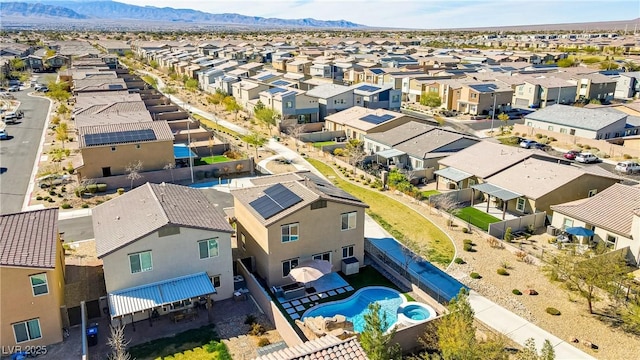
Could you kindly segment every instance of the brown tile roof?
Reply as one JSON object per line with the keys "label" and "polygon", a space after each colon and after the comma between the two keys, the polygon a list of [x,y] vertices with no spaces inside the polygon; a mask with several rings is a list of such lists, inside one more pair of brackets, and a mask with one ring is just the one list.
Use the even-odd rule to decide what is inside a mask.
{"label": "brown tile roof", "polygon": [[47,209],[10,214],[0,216],[0,227],[2,235],[0,237],[0,266],[12,266],[42,268],[55,268],[56,260],[56,244],[58,240],[58,208]]}
{"label": "brown tile roof", "polygon": [[[119,132],[127,131],[144,130],[149,129],[153,130],[156,138],[155,140],[147,140],[150,141],[173,141],[174,136],[167,122],[168,121],[161,121],[142,122],[128,123],[119,123],[103,125],[87,126],[78,127],[79,148],[84,148],[88,147],[85,141],[85,136],[89,134],[95,134]],[[102,146],[111,145],[119,143],[141,143],[140,139],[135,141],[115,142],[107,143],[95,146]]]}
{"label": "brown tile roof", "polygon": [[365,360],[369,359],[355,336],[349,339],[341,340],[331,334],[326,336],[315,339],[294,347],[284,349],[268,354],[257,357],[255,360],[347,360]]}
{"label": "brown tile roof", "polygon": [[632,226],[632,222],[634,214],[640,207],[640,188],[621,184],[615,184],[592,197],[562,204],[550,206],[554,212],[574,218],[627,237],[631,237]]}
{"label": "brown tile roof", "polygon": [[400,118],[406,117],[405,114],[384,109],[370,109],[358,106],[355,106],[348,109],[333,114],[326,117],[325,120],[338,124],[352,127],[364,131],[370,130],[380,125],[365,121],[360,119],[368,115],[373,115],[380,116],[389,115],[393,117],[380,124],[387,124]]}
{"label": "brown tile roof", "polygon": [[222,214],[222,209],[218,209],[208,199],[200,189],[171,184],[156,184],[146,183],[146,184],[96,207],[92,213],[94,231],[96,242],[97,254],[100,258],[141,238],[167,225],[171,225],[232,233],[233,229]]}

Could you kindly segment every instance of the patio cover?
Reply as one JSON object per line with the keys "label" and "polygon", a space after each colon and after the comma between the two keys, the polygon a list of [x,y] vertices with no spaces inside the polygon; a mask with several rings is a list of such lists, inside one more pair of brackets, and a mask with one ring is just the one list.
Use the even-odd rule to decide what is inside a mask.
{"label": "patio cover", "polygon": [[394,157],[405,155],[406,153],[396,149],[390,149],[386,150],[375,153],[375,155],[377,155],[388,159]]}
{"label": "patio cover", "polygon": [[195,154],[192,150],[188,148],[186,144],[175,144],[173,145],[174,153],[174,158],[178,160],[183,159],[189,159],[191,154],[192,159],[193,158],[198,158],[197,154]]}
{"label": "patio cover", "polygon": [[510,191],[488,183],[484,183],[480,184],[472,185],[471,188],[478,190],[491,196],[502,200],[507,201],[521,197],[522,195],[515,193]]}
{"label": "patio cover", "polygon": [[448,168],[441,169],[434,172],[434,174],[445,178],[455,182],[458,182],[468,178],[472,177],[473,175],[457,169],[450,167],[446,167]]}
{"label": "patio cover", "polygon": [[112,318],[142,311],[183,300],[216,293],[216,291],[206,272],[184,276],[144,285],[120,290],[108,294]]}

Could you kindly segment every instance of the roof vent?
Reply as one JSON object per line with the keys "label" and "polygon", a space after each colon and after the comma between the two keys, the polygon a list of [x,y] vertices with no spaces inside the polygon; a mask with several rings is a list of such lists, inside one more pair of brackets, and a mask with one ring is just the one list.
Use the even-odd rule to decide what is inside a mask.
{"label": "roof vent", "polygon": [[116,221],[120,220],[120,216],[116,216],[115,219]]}

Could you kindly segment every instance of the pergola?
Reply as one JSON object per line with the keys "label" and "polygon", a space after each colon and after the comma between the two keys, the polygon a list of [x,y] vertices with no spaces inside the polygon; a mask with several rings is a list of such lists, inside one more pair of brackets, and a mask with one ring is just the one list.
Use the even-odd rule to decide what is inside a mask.
{"label": "pergola", "polygon": [[473,206],[475,197],[475,191],[477,190],[488,195],[487,204],[487,208],[486,212],[489,213],[489,205],[491,197],[499,199],[503,201],[503,209],[502,220],[505,220],[507,205],[508,201],[521,197],[521,195],[488,183],[483,183],[479,184],[471,185],[472,191],[471,206]]}

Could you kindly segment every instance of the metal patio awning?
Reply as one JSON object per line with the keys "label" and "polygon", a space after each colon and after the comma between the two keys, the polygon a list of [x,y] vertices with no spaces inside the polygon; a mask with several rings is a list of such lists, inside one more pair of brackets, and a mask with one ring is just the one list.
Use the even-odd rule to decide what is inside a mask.
{"label": "metal patio awning", "polygon": [[521,197],[523,196],[521,195],[510,191],[488,183],[479,184],[473,185],[470,187],[481,192],[488,194],[488,195],[502,200],[507,201]]}
{"label": "metal patio awning", "polygon": [[157,307],[192,298],[217,293],[207,273],[203,272],[195,274],[179,277],[135,287],[119,290],[108,294],[111,316],[111,318],[148,310]]}
{"label": "metal patio awning", "polygon": [[375,153],[375,155],[383,157],[387,159],[394,157],[405,155],[406,153],[396,149],[390,149],[386,150]]}
{"label": "metal patio awning", "polygon": [[458,182],[472,177],[473,175],[457,169],[450,167],[446,167],[448,168],[441,169],[434,172],[434,174],[445,178],[455,182]]}

